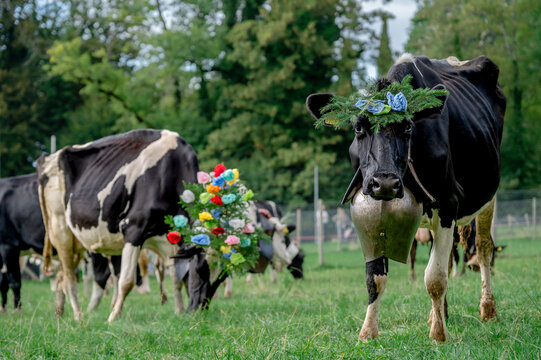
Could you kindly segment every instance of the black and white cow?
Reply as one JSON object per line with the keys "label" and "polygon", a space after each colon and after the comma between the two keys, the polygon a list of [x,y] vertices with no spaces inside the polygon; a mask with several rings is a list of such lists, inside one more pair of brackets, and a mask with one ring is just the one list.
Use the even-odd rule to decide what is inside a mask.
{"label": "black and white cow", "polygon": [[[449,92],[441,107],[425,110],[415,115],[414,120],[390,124],[375,135],[366,117],[359,117],[354,125],[355,137],[349,150],[352,165],[356,173],[342,201],[350,201],[359,190],[365,196],[384,201],[403,196],[406,187],[412,193],[416,202],[421,204],[425,218],[422,224],[434,231],[434,242],[425,275],[425,284],[432,301],[430,336],[438,341],[449,339],[443,309],[448,279],[448,262],[453,242],[454,226],[467,224],[476,214],[477,234],[476,241],[482,280],[482,292],[480,304],[481,320],[496,317],[496,307],[491,288],[490,262],[494,245],[490,233],[494,197],[500,181],[500,149],[506,100],[498,84],[499,69],[489,58],[482,57],[462,62],[455,58],[436,60],[404,54],[392,66],[386,77],[378,81],[378,89],[383,89],[393,82],[400,82],[408,73],[413,76],[412,84],[414,88],[446,88]],[[359,337],[362,341],[378,336],[378,315],[380,300],[387,282],[387,258],[381,257],[366,263],[369,301],[366,317]],[[321,115],[321,108],[328,103],[331,94],[313,94],[307,98],[307,108],[318,119]]]}
{"label": "black and white cow", "polygon": [[8,288],[12,289],[14,296],[14,305],[16,309],[21,307],[20,293],[21,287],[21,272],[19,262],[20,252],[26,250],[32,250],[41,255],[43,248],[45,232],[42,220],[38,197],[38,183],[36,174],[31,174],[20,176],[0,179],[0,291],[2,298],[2,311],[6,308]]}
{"label": "black and white cow", "polygon": [[[121,312],[124,301],[134,284],[137,262],[141,248],[148,248],[165,258],[176,253],[176,246],[169,244],[165,237],[168,229],[164,222],[165,215],[185,213],[178,203],[178,194],[183,192],[183,181],[195,182],[198,169],[197,157],[191,146],[176,133],[165,130],[135,130],[123,134],[110,136],[82,145],[68,146],[51,155],[40,158],[37,163],[41,207],[46,231],[46,242],[50,242],[57,250],[62,267],[56,301],[56,312],[63,315],[65,294],[69,297],[76,319],[80,319],[81,313],[77,295],[77,285],[73,272],[77,255],[85,249],[89,251],[106,255],[122,255],[118,297],[107,321],[112,322]],[[180,291],[182,284],[177,282],[175,286],[175,311],[180,312],[183,307]]]}

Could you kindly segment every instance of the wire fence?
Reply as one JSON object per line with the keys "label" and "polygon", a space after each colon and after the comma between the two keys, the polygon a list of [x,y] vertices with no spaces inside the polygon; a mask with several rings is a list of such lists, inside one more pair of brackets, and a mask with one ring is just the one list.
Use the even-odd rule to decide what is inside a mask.
{"label": "wire fence", "polygon": [[[296,224],[296,231],[291,235],[297,242],[316,242],[318,230],[321,234],[323,241],[328,242],[346,243],[357,241],[357,235],[350,216],[349,205],[344,206],[335,204],[321,202],[319,211],[315,213],[313,204],[301,207],[279,206],[285,214],[287,224]],[[541,221],[541,189],[534,190],[504,191],[498,193],[496,203],[492,229],[494,239],[530,238],[535,239],[541,238],[541,230],[539,225]]]}

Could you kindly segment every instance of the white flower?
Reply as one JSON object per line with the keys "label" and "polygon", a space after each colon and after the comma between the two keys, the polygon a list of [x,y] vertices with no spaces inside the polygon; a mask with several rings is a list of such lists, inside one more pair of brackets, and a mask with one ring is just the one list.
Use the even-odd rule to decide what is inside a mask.
{"label": "white flower", "polygon": [[245,221],[241,219],[235,218],[236,219],[232,219],[229,221],[229,225],[233,228],[236,229],[240,229],[244,227],[245,225]]}
{"label": "white flower", "polygon": [[186,203],[190,203],[194,201],[195,200],[195,196],[193,192],[190,190],[186,190],[182,193],[181,197],[182,201]]}

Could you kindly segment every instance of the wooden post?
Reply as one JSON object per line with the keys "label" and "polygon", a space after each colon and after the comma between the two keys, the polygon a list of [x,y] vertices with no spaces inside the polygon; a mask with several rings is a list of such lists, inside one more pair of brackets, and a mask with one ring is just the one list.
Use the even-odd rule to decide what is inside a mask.
{"label": "wooden post", "polygon": [[296,232],[297,234],[296,239],[296,243],[295,245],[300,248],[302,236],[302,219],[301,208],[297,208],[296,211]]}
{"label": "wooden post", "polygon": [[343,220],[341,214],[341,208],[337,208],[336,215],[337,236],[338,246],[338,251],[342,251],[342,222]]}
{"label": "wooden post", "polygon": [[324,241],[324,233],[322,215],[322,201],[323,200],[319,199],[317,209],[318,213],[317,214],[317,224],[318,232],[317,230],[318,245],[319,261],[319,265],[324,265],[324,252],[323,247]]}
{"label": "wooden post", "polygon": [[532,217],[533,235],[533,239],[535,242],[536,238],[536,216],[537,218],[536,211],[536,198],[535,196],[532,200]]}

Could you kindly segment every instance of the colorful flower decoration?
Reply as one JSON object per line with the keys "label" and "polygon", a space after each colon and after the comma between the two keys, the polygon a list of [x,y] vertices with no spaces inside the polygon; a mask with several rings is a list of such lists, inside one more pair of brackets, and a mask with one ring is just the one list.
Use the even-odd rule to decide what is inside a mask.
{"label": "colorful flower decoration", "polygon": [[177,231],[170,231],[167,235],[167,237],[168,241],[172,244],[177,244],[182,238],[181,234]]}
{"label": "colorful flower decoration", "polygon": [[204,234],[199,234],[191,237],[191,242],[202,246],[206,246],[210,245],[210,239],[208,235]]}
{"label": "colorful flower decoration", "polygon": [[237,196],[235,194],[231,193],[230,194],[224,195],[222,198],[223,203],[226,204],[230,204],[234,202],[236,200]]}
{"label": "colorful flower decoration", "polygon": [[197,180],[199,184],[205,184],[211,181],[211,178],[209,174],[205,172],[201,171],[200,170],[197,174]]}
{"label": "colorful flower decoration", "polygon": [[222,199],[217,195],[216,195],[209,200],[216,205],[223,205]]}
{"label": "colorful flower decoration", "polygon": [[199,215],[198,216],[200,221],[202,222],[210,220],[214,219],[213,218],[213,216],[207,211],[206,211],[199,213]]}
{"label": "colorful flower decoration", "polygon": [[237,236],[233,235],[229,235],[225,241],[226,244],[232,246],[230,245],[235,245],[240,243],[240,239]]}
{"label": "colorful flower decoration", "polygon": [[170,240],[190,239],[191,243],[208,251],[217,253],[223,256],[209,257],[211,266],[216,266],[228,273],[235,271],[245,272],[255,265],[259,258],[259,252],[258,245],[260,240],[271,241],[261,228],[254,228],[247,215],[248,203],[254,196],[253,191],[249,189],[239,180],[239,169],[227,169],[224,164],[218,164],[213,172],[207,173],[202,171],[197,174],[197,183],[184,183],[185,190],[180,197],[180,203],[188,214],[189,218],[183,215],[167,216],[165,221],[170,227]]}
{"label": "colorful flower decoration", "polygon": [[175,226],[181,228],[187,225],[188,221],[188,219],[186,216],[182,215],[177,215],[173,217],[173,221]]}
{"label": "colorful flower decoration", "polygon": [[193,192],[190,190],[185,190],[181,196],[181,200],[186,203],[190,203],[194,201],[195,200],[195,196]]}
{"label": "colorful flower decoration", "polygon": [[387,92],[388,105],[389,105],[391,109],[395,111],[406,112],[407,110],[407,100],[404,95],[400,91],[398,94],[394,95],[393,96],[391,92]]}
{"label": "colorful flower decoration", "polygon": [[226,168],[223,163],[222,163],[215,166],[214,171],[214,175],[215,177],[219,177],[225,170],[226,172]]}

